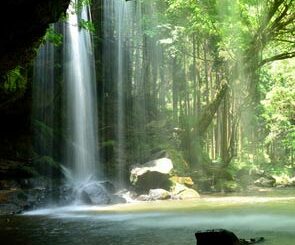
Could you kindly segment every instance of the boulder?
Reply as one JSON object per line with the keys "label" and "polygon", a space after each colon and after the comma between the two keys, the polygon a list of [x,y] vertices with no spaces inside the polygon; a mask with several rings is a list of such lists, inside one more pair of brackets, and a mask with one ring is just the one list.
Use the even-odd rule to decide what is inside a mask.
{"label": "boulder", "polygon": [[146,195],[145,194],[138,196],[136,199],[139,201],[150,201],[149,196],[150,195]]}
{"label": "boulder", "polygon": [[110,197],[110,204],[116,204],[125,203],[127,202],[126,199],[118,195],[111,194]]}
{"label": "boulder", "polygon": [[198,192],[193,189],[189,188],[186,189],[178,194],[176,195],[177,199],[185,200],[189,199],[193,199],[200,198],[200,196]]}
{"label": "boulder", "polygon": [[152,189],[150,190],[148,195],[149,195],[150,200],[166,200],[170,198],[171,196],[170,192],[167,191],[163,189]]}
{"label": "boulder", "polygon": [[101,205],[108,204],[111,202],[111,198],[110,196],[104,187],[100,183],[96,182],[92,182],[92,183],[87,184],[81,188],[80,193],[80,199],[83,203],[87,204],[96,205]]}
{"label": "boulder", "polygon": [[288,185],[289,186],[295,186],[295,177],[291,177],[293,178],[290,178]]}
{"label": "boulder", "polygon": [[189,188],[181,184],[176,183],[172,190],[172,195],[174,199],[178,199],[182,200],[193,199],[200,198],[200,197],[199,193],[195,190],[191,188]]}
{"label": "boulder", "polygon": [[163,189],[151,189],[147,195],[141,195],[137,197],[137,200],[142,201],[148,201],[165,200],[170,199],[171,195],[171,193]]}
{"label": "boulder", "polygon": [[100,182],[96,181],[97,182],[94,181],[82,186],[78,192],[79,194],[79,198],[82,203],[92,205],[102,205],[111,204],[126,203],[126,199],[125,199],[119,195],[114,194],[114,187],[112,183],[107,181]]}
{"label": "boulder", "polygon": [[49,194],[48,190],[44,189],[40,189],[34,188],[36,189],[20,190],[22,189],[0,190],[0,215],[3,215],[20,213],[25,210],[27,210],[39,207],[48,204],[49,198]]}
{"label": "boulder", "polygon": [[175,195],[176,195],[182,192],[188,188],[182,184],[177,183],[173,186],[172,190],[172,194]]}
{"label": "boulder", "polygon": [[197,240],[197,245],[246,245],[258,243],[265,241],[264,237],[260,237],[248,239],[239,239],[233,232],[223,229],[215,229],[213,230],[199,231],[195,233],[195,236]]}
{"label": "boulder", "polygon": [[115,193],[116,190],[114,184],[109,181],[105,180],[107,181],[100,181],[99,183],[105,188],[108,193],[113,193],[111,194]]}
{"label": "boulder", "polygon": [[199,231],[195,233],[195,236],[197,240],[197,245],[240,245],[240,242],[236,235],[232,232],[227,230],[221,229],[217,229],[215,230]]}
{"label": "boulder", "polygon": [[266,177],[261,177],[254,182],[255,185],[262,187],[273,187],[276,182],[275,178],[274,178],[270,176]]}
{"label": "boulder", "polygon": [[169,179],[174,183],[176,183],[184,185],[188,187],[192,187],[194,184],[194,183],[191,177],[185,177],[173,176]]}
{"label": "boulder", "polygon": [[150,189],[162,189],[169,190],[172,184],[170,180],[169,181],[170,174],[173,168],[172,161],[168,158],[160,158],[146,163],[142,165],[138,165],[133,167],[131,171],[130,180],[131,183],[134,187],[136,192],[140,194],[144,193],[148,193]]}

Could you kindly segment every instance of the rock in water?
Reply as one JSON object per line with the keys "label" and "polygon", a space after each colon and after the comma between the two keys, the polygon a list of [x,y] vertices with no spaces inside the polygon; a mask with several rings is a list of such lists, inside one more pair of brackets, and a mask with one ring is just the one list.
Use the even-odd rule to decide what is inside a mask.
{"label": "rock in water", "polygon": [[197,245],[240,245],[240,242],[236,235],[232,232],[227,230],[221,229],[217,229],[217,230],[198,231],[196,234],[195,232],[195,236],[197,240]]}
{"label": "rock in water", "polygon": [[248,239],[250,240],[242,239],[238,239],[238,238],[233,232],[223,229],[215,229],[213,230],[201,231],[195,232],[195,236],[197,240],[197,245],[246,245],[253,244],[261,242],[265,240],[264,237],[254,238]]}
{"label": "rock in water", "polygon": [[163,189],[152,189],[149,191],[149,195],[152,201],[153,200],[166,200],[170,198],[171,196],[169,192]]}
{"label": "rock in water", "polygon": [[141,193],[148,193],[150,189],[162,189],[169,190],[171,186],[171,182],[169,179],[171,171],[173,167],[172,161],[168,158],[161,158],[146,163],[142,165],[138,165],[134,167],[131,171],[130,180],[131,184],[135,187],[136,192]]}
{"label": "rock in water", "polygon": [[98,205],[109,204],[111,200],[111,199],[108,193],[104,187],[100,183],[95,182],[87,184],[84,187],[83,185],[80,196],[82,202],[86,204]]}
{"label": "rock in water", "polygon": [[198,192],[193,189],[189,188],[186,188],[186,189],[176,195],[176,198],[181,200],[185,200],[192,199],[200,198],[200,196]]}
{"label": "rock in water", "polygon": [[151,189],[147,195],[141,195],[137,197],[137,200],[142,201],[151,201],[162,200],[166,200],[170,198],[171,196],[170,192],[167,191],[163,189]]}

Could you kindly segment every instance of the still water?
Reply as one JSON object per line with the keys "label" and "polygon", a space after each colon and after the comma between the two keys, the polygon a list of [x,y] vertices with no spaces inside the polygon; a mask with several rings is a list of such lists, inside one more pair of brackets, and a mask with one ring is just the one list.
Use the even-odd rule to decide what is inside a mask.
{"label": "still water", "polygon": [[224,228],[233,231],[240,238],[258,237],[263,236],[267,240],[261,244],[270,245],[295,245],[295,195],[290,194],[276,195],[264,193],[253,196],[216,196],[204,197],[199,200],[183,201],[169,201],[137,203],[99,207],[74,206],[61,208],[54,208],[32,211],[25,214],[11,217],[0,217],[0,244],[52,244],[57,245],[61,244],[70,245],[80,244],[115,245],[149,245],[153,244],[162,245],[188,245],[197,244],[193,234],[199,230],[217,228]]}

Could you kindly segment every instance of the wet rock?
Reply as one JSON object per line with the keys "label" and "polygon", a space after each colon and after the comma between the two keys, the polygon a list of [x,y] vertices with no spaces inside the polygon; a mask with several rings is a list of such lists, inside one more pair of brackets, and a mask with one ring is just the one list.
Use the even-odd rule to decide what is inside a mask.
{"label": "wet rock", "polygon": [[20,187],[19,183],[15,180],[11,180],[3,179],[1,180],[0,181],[0,190],[7,190],[12,189],[10,188],[16,189]]}
{"label": "wet rock", "polygon": [[240,242],[236,235],[232,232],[227,230],[221,229],[217,229],[215,230],[199,231],[195,233],[195,236],[197,240],[197,245],[240,245]]}
{"label": "wet rock", "polygon": [[64,204],[64,205],[72,203],[75,201],[78,201],[84,204],[91,205],[104,205],[111,204],[126,203],[126,200],[118,194],[114,193],[115,189],[111,182],[107,181],[93,181],[82,185],[78,187],[66,185],[60,188],[61,192],[59,200],[60,204]]}
{"label": "wet rock", "polygon": [[195,233],[195,236],[197,240],[197,245],[246,245],[259,243],[265,241],[264,237],[253,238],[249,239],[239,239],[233,232],[223,229],[215,229],[213,230],[199,231]]}
{"label": "wet rock", "polygon": [[165,200],[170,199],[171,195],[171,193],[163,189],[151,189],[148,194],[141,195],[136,198],[137,200],[142,201],[148,201]]}
{"label": "wet rock", "polygon": [[243,239],[239,239],[240,241],[240,245],[246,245],[259,243],[265,241],[264,237],[259,237],[257,238]]}
{"label": "wet rock", "polygon": [[173,199],[178,199],[182,200],[193,199],[200,198],[200,197],[199,193],[195,190],[191,188],[189,188],[181,184],[176,183],[172,190],[172,195]]}
{"label": "wet rock", "polygon": [[108,193],[115,193],[116,189],[115,191],[115,186],[109,181],[100,181],[100,184],[106,189]]}
{"label": "wet rock", "polygon": [[126,203],[127,202],[131,202],[137,198],[137,194],[133,191],[127,190],[128,189],[125,189],[121,190],[115,194],[117,195],[124,199]]}
{"label": "wet rock", "polygon": [[110,195],[110,204],[116,204],[125,203],[127,202],[126,199],[118,195]]}
{"label": "wet rock", "polygon": [[87,184],[80,189],[82,189],[81,192],[80,197],[82,202],[86,204],[96,205],[100,205],[109,204],[111,201],[111,199],[106,189],[100,183],[94,182],[95,183],[91,183]]}
{"label": "wet rock", "polygon": [[142,165],[138,165],[134,167],[131,171],[130,180],[131,184],[134,186],[136,193],[148,193],[150,189],[162,189],[169,190],[172,184],[170,180],[169,181],[170,174],[173,168],[172,161],[168,158],[161,158],[146,163]]}
{"label": "wet rock", "polygon": [[138,196],[136,199],[139,201],[150,201],[149,196],[150,195],[146,195],[145,194]]}
{"label": "wet rock", "polygon": [[171,196],[170,192],[167,191],[163,189],[151,189],[149,192],[148,197],[149,195],[149,200],[166,200],[170,198]]}
{"label": "wet rock", "polygon": [[266,177],[261,177],[254,182],[254,184],[260,187],[273,187],[276,182],[275,178],[274,178],[270,176]]}
{"label": "wet rock", "polygon": [[0,191],[0,215],[4,215],[11,214],[20,213],[23,209],[25,205],[25,201],[24,194],[21,190],[7,190],[3,191],[4,190]]}
{"label": "wet rock", "polygon": [[178,194],[177,193],[176,198],[182,200],[193,199],[200,198],[200,196],[198,192],[192,189],[188,188],[186,189]]}
{"label": "wet rock", "polygon": [[49,199],[48,198],[49,195],[48,190],[35,188],[36,189],[20,190],[22,189],[1,190],[0,193],[0,214],[10,214],[21,213],[22,211],[31,209],[39,207],[43,205],[44,206],[48,203]]}

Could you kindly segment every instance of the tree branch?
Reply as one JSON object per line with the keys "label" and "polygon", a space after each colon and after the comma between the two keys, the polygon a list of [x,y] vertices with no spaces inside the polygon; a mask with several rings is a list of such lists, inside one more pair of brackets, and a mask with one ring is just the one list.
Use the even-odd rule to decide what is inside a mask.
{"label": "tree branch", "polygon": [[223,81],[220,88],[212,102],[206,106],[201,114],[200,118],[197,123],[195,128],[195,132],[200,136],[202,137],[206,132],[207,129],[212,121],[214,116],[217,111],[222,100],[226,94],[227,90],[228,90],[228,86],[227,82]]}
{"label": "tree branch", "polygon": [[263,60],[259,63],[259,67],[260,67],[266,64],[267,63],[278,60],[282,60],[291,58],[295,57],[295,51],[292,52],[279,54]]}

